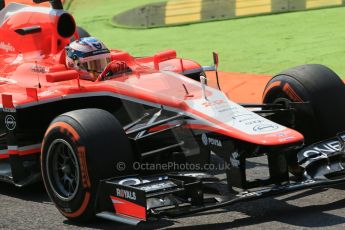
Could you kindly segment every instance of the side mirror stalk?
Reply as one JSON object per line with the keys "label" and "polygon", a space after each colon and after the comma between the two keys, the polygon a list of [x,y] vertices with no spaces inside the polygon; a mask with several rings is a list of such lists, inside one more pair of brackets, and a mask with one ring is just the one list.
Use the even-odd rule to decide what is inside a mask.
{"label": "side mirror stalk", "polygon": [[219,58],[218,53],[214,52],[213,53],[213,57],[215,69],[216,78],[217,82],[218,89],[221,91],[221,88],[219,83],[218,68],[219,62]]}

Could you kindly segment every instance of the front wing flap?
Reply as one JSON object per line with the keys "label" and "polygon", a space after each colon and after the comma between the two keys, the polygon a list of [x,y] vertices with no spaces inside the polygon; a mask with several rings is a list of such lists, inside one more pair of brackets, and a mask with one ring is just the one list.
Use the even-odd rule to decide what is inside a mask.
{"label": "front wing flap", "polygon": [[264,185],[243,192],[227,191],[227,185],[220,181],[215,177],[202,172],[185,172],[163,173],[159,175],[142,176],[138,175],[126,176],[108,179],[100,182],[95,209],[98,217],[128,224],[135,225],[143,221],[162,216],[174,217],[228,206],[239,202],[243,202],[261,198],[278,196],[305,189],[333,186],[340,184],[345,183],[345,132],[334,138],[305,147],[297,154],[299,166],[304,169],[304,175],[296,181],[288,181],[271,185],[270,186]]}
{"label": "front wing flap", "polygon": [[[98,217],[118,222],[135,225],[153,218],[162,217],[175,217],[229,206],[238,203],[268,197],[273,197],[305,189],[332,186],[339,184],[345,183],[345,178],[331,180],[327,179],[319,180],[308,179],[300,182],[290,183],[282,185],[277,185],[267,188],[233,194],[222,195],[220,191],[217,191],[215,184],[220,184],[215,179],[209,180],[201,179],[190,174],[187,176],[169,174],[152,177],[126,177],[102,181],[101,184],[96,209]],[[139,182],[139,184],[131,184],[134,182]],[[209,175],[204,174],[205,178]]]}

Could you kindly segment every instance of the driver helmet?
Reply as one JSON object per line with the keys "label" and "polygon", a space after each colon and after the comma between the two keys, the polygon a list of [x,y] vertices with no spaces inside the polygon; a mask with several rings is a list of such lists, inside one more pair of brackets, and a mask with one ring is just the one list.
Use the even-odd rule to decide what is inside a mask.
{"label": "driver helmet", "polygon": [[66,64],[68,68],[76,69],[76,70],[80,71],[82,77],[87,74],[87,75],[91,74],[93,78],[97,77],[105,68],[111,60],[111,56],[110,51],[104,44],[104,43],[93,37],[84,37],[74,41],[66,47]]}

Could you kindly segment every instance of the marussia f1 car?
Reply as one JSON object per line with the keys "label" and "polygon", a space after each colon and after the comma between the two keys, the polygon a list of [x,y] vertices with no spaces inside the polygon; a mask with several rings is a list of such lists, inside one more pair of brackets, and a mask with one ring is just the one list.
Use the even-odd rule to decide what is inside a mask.
{"label": "marussia f1 car", "polygon": [[[61,0],[51,0],[52,8],[36,7],[13,3],[6,5],[2,1],[0,15],[0,83],[1,100],[0,179],[18,186],[24,186],[43,179],[48,194],[62,215],[74,221],[85,221],[95,216],[133,225],[162,216],[172,217],[231,205],[235,203],[307,189],[344,183],[345,131],[345,106],[339,106],[341,98],[345,98],[345,85],[333,71],[321,65],[306,65],[290,69],[279,74],[269,81],[264,91],[262,104],[239,104],[234,102],[218,89],[207,86],[204,71],[217,71],[218,57],[214,53],[214,66],[201,66],[196,62],[176,57],[176,52],[172,50],[157,53],[153,56],[136,58],[123,51],[111,49],[111,59],[122,63],[126,67],[110,74],[102,72],[95,81],[82,80],[77,70],[66,68],[64,47],[87,32],[75,26],[74,18],[62,8]],[[229,165],[226,169],[228,193],[220,192],[218,186],[224,183],[203,171],[160,170],[149,172],[132,168],[134,163],[161,163],[172,162],[182,164],[188,162],[203,165],[209,164],[211,152],[221,157]],[[269,178],[248,179],[246,165],[248,159],[257,156],[267,157]],[[38,4],[47,0],[33,0]]]}

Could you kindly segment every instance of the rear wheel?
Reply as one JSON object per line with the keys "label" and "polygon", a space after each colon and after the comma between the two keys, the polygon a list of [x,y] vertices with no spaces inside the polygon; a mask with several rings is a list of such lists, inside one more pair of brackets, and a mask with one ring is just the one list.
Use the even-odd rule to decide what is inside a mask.
{"label": "rear wheel", "polygon": [[[134,160],[132,149],[129,141],[122,127],[113,115],[104,110],[96,109],[84,109],[66,113],[55,118],[47,130],[43,141],[41,161],[42,175],[45,186],[48,194],[60,212],[69,219],[76,221],[84,221],[88,220],[94,216],[94,210],[97,188],[100,180],[127,173],[129,173]],[[121,171],[117,171],[117,164],[121,162],[128,169]]]}

